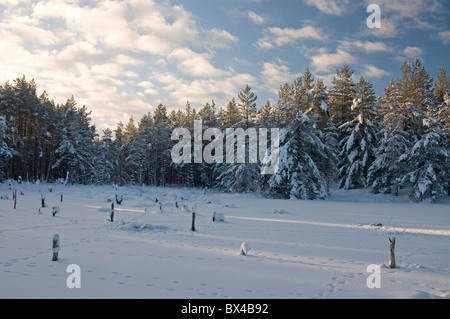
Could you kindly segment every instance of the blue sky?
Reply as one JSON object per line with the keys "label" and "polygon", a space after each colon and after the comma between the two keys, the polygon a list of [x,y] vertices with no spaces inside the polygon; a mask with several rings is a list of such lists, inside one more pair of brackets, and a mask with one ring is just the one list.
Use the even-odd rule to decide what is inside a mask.
{"label": "blue sky", "polygon": [[[278,86],[301,76],[308,65],[316,80],[321,78],[329,86],[337,68],[348,63],[354,72],[356,82],[361,75],[374,84],[377,94],[381,95],[389,80],[400,76],[399,69],[404,59],[421,58],[428,72],[434,79],[440,67],[446,67],[450,72],[450,2],[442,0],[374,0],[361,1],[339,0],[286,0],[280,1],[258,0],[200,0],[178,1],[174,0],[72,1],[50,0],[44,1],[0,0],[0,82],[4,83],[25,74],[28,79],[34,78],[38,86],[38,94],[45,90],[56,103],[63,103],[73,94],[79,106],[86,105],[92,112],[92,122],[97,125],[99,132],[107,127],[114,129],[118,121],[127,122],[131,115],[138,122],[142,115],[153,110],[160,102],[169,109],[184,109],[187,101],[198,110],[208,102],[215,101],[217,107],[224,106],[248,84],[258,96],[258,108],[269,99],[276,103]],[[378,4],[381,11],[381,29],[369,29],[366,24],[367,6],[372,3]]]}

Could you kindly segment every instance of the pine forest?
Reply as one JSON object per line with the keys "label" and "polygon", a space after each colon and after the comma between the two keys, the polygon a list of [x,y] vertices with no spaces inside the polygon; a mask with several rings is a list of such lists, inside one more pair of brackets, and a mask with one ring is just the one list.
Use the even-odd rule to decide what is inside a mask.
{"label": "pine forest", "polygon": [[[81,184],[100,184],[173,186],[215,188],[227,192],[256,192],[270,198],[327,199],[330,195],[330,184],[342,189],[368,188],[375,193],[397,194],[404,191],[416,202],[425,201],[436,202],[442,197],[450,195],[450,78],[442,67],[434,80],[420,60],[404,61],[400,68],[401,77],[388,82],[381,97],[377,97],[369,80],[361,77],[356,82],[349,64],[336,71],[332,84],[327,87],[322,80],[316,80],[307,67],[301,77],[280,85],[277,102],[265,101],[258,106],[257,94],[248,85],[239,92],[225,105],[218,107],[212,99],[199,109],[193,109],[188,101],[184,108],[168,112],[166,106],[161,104],[138,120],[131,117],[127,123],[118,122],[116,127],[98,131],[92,123],[88,106],[78,106],[73,96],[63,104],[56,104],[45,91],[39,95],[34,80],[27,80],[25,75],[0,86],[0,182],[10,179],[34,182],[39,181]],[[181,126],[193,132],[195,119],[202,119],[203,130],[217,127],[223,132],[228,128],[279,128],[279,167],[275,174],[261,174],[258,163],[205,163],[173,163],[170,151],[177,141],[170,138],[174,129]]]}

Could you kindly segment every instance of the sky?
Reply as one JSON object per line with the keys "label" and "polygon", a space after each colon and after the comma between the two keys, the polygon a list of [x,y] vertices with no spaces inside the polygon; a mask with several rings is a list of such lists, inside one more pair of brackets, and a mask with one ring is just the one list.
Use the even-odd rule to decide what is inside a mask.
{"label": "sky", "polygon": [[[382,95],[390,79],[400,78],[400,67],[405,59],[409,61],[420,58],[429,74],[436,79],[439,68],[444,67],[450,72],[450,0],[283,0],[279,1],[261,0],[130,0],[72,1],[50,0],[39,1],[17,0],[0,0],[0,83],[10,82],[23,75],[29,80],[35,79],[39,96],[44,91],[57,103],[64,103],[73,95],[79,107],[84,105],[92,112],[91,119],[100,134],[108,127],[114,130],[120,120],[126,125],[131,115],[137,123],[145,113],[152,112],[159,103],[165,105],[168,111],[184,109],[188,101],[197,110],[213,100],[217,108],[223,107],[248,84],[257,96],[257,107],[261,106],[269,100],[276,105],[279,85],[293,82],[308,67],[316,80],[322,79],[329,88],[335,72],[347,63],[353,71],[355,82],[362,76],[372,83],[378,96]],[[367,9],[371,3],[379,6],[379,20],[374,19],[374,11]],[[379,28],[369,28],[367,20],[380,22]]]}

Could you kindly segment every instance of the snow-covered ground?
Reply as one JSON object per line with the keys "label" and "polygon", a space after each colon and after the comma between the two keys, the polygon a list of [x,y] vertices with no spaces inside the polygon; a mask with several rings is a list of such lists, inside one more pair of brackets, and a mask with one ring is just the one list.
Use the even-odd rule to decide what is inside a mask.
{"label": "snow-covered ground", "polygon": [[[120,187],[116,190],[111,186],[66,186],[59,184],[13,184],[11,189],[18,189],[17,208],[13,209],[12,191],[6,183],[0,185],[0,194],[10,199],[0,199],[0,298],[161,298],[204,299],[353,298],[450,298],[450,204],[448,200],[438,204],[415,204],[402,197],[370,194],[367,190],[335,191],[330,201],[306,201],[265,199],[252,194],[224,194],[217,191],[181,188]],[[389,237],[396,237],[396,269],[389,268]],[[374,283],[374,273],[366,271],[372,263],[380,267],[380,288],[368,288],[367,281]],[[52,261],[52,237],[59,233],[61,245],[58,261]],[[109,221],[111,202],[115,194],[123,195],[123,203],[115,205],[114,223]],[[212,212],[223,213],[225,222],[212,222]],[[195,232],[191,231],[191,208],[196,205]],[[246,255],[238,254],[243,241],[251,248]],[[79,265],[80,277],[73,279],[77,272],[66,268],[73,264]],[[67,278],[73,284],[80,282],[80,288],[67,288]],[[60,206],[60,212],[54,217],[51,212],[53,206]],[[47,207],[39,209],[43,192]]]}

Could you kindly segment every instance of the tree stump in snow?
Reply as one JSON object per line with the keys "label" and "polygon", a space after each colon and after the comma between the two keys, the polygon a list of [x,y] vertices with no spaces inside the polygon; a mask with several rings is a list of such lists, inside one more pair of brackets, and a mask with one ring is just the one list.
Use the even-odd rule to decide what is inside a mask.
{"label": "tree stump in snow", "polygon": [[59,236],[60,235],[56,234],[53,237],[52,244],[53,242],[52,249],[53,252],[52,261],[57,261],[58,259],[58,254],[60,249],[60,245]]}
{"label": "tree stump in snow", "polygon": [[396,240],[395,237],[390,238],[389,236],[390,246],[390,256],[389,267],[392,268],[396,268],[395,254],[394,249],[395,251],[395,244]]}
{"label": "tree stump in snow", "polygon": [[41,194],[41,207],[44,208],[45,206],[45,198],[46,198],[45,194]]}

